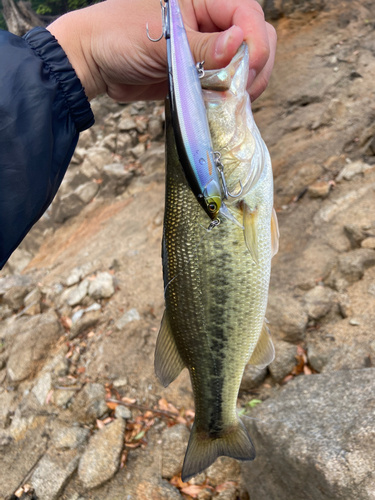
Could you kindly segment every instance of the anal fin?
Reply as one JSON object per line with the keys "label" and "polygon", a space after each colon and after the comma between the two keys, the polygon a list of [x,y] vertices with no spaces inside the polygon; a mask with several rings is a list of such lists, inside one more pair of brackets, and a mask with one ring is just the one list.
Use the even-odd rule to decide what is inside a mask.
{"label": "anal fin", "polygon": [[155,352],[155,358],[154,362],[155,372],[157,376],[165,387],[175,380],[185,366],[185,365],[179,353],[174,339],[172,333],[166,311],[164,311],[160,329],[157,340]]}
{"label": "anal fin", "polygon": [[278,223],[277,216],[275,209],[273,207],[272,211],[271,224],[271,258],[275,256],[278,252],[279,248],[279,238],[280,236]]}
{"label": "anal fin", "polygon": [[258,263],[258,211],[255,209],[253,212],[246,203],[242,201],[243,212],[243,216],[244,236],[246,245],[255,263]]}
{"label": "anal fin", "polygon": [[261,333],[255,348],[252,354],[248,363],[256,366],[261,369],[264,368],[272,362],[275,356],[275,350],[272,341],[269,329],[264,321]]}

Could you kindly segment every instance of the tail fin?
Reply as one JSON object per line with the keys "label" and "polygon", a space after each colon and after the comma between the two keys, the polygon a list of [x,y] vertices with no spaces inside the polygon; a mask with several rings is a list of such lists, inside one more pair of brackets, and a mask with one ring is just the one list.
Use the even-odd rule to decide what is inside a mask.
{"label": "tail fin", "polygon": [[247,431],[242,421],[238,419],[237,425],[226,432],[224,431],[221,436],[213,438],[207,437],[206,433],[199,433],[194,423],[191,433],[186,453],[182,471],[182,481],[186,482],[199,473],[200,473],[212,464],[220,456],[228,456],[242,461],[253,460],[256,454],[255,450]]}

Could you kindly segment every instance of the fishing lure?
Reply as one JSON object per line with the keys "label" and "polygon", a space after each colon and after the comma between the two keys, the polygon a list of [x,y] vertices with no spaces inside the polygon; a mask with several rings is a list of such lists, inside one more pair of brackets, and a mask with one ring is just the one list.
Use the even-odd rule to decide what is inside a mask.
{"label": "fishing lure", "polygon": [[[172,123],[178,155],[186,178],[195,196],[205,211],[212,220],[216,220],[219,214],[237,223],[223,202],[221,198],[238,197],[242,194],[242,185],[239,193],[235,194],[229,192],[226,185],[220,154],[213,151],[212,143],[201,86],[199,79],[204,76],[203,61],[195,64],[190,48],[180,10],[178,0],[161,0],[163,34],[157,39],[151,38],[147,27],[147,35],[150,40],[156,42],[164,37],[167,41],[168,75]],[[221,191],[219,176],[223,187],[223,196]]]}

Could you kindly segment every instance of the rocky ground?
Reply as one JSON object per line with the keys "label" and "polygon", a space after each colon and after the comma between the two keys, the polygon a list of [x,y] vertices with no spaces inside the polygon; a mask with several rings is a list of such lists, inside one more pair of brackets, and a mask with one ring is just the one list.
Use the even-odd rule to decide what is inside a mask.
{"label": "rocky ground", "polygon": [[267,0],[264,8],[278,31],[279,45],[274,74],[267,92],[253,104],[254,115],[272,155],[275,175],[275,201],[281,234],[279,254],[274,258],[267,316],[276,347],[276,360],[264,371],[246,367],[238,403],[258,452],[257,460],[242,467],[230,458],[219,459],[207,472],[185,485],[180,478],[181,465],[194,413],[190,383],[185,372],[165,391],[153,374],[153,353],[163,308],[163,291],[160,254],[164,197],[163,103],[121,105],[103,97],[92,103],[97,124],[82,134],[71,165],[56,200],[0,273],[0,499],[31,498],[42,500],[205,499],[355,500],[375,499],[375,381],[375,99],[375,9],[372,2]]}

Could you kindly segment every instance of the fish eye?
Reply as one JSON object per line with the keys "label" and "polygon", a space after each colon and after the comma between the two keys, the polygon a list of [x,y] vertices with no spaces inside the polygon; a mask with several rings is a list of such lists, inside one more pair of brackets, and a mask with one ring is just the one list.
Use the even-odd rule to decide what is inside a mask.
{"label": "fish eye", "polygon": [[216,203],[211,202],[211,203],[208,204],[208,208],[211,212],[215,212],[217,210],[217,206]]}

